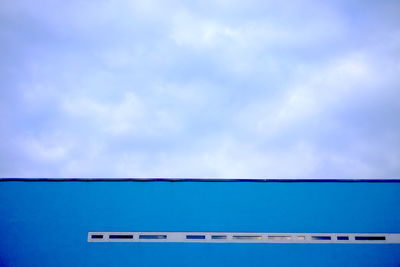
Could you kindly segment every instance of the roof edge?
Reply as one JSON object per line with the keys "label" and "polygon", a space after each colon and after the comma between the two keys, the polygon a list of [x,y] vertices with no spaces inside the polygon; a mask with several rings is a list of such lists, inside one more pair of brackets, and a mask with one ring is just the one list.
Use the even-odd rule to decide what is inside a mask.
{"label": "roof edge", "polygon": [[325,179],[321,178],[310,178],[306,179],[302,178],[298,179],[282,178],[248,178],[250,179],[240,178],[235,179],[233,178],[0,178],[0,182],[68,182],[400,182],[400,178],[396,178],[386,179],[383,178],[379,179],[366,179],[362,178],[352,179],[333,179],[329,178]]}

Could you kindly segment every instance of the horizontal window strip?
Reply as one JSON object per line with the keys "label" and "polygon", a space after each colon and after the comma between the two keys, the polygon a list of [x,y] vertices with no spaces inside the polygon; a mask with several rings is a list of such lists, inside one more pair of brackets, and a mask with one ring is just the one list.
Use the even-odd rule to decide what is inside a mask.
{"label": "horizontal window strip", "polygon": [[285,233],[266,233],[244,232],[89,232],[87,241],[90,242],[170,242],[205,243],[322,243],[338,243],[342,244],[349,243],[355,243],[359,244],[364,243],[400,243],[400,234],[388,233]]}

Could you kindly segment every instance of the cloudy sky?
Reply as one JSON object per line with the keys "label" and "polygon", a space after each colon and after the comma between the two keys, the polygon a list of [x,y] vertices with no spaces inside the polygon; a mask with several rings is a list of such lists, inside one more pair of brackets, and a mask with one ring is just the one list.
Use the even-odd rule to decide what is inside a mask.
{"label": "cloudy sky", "polygon": [[324,1],[312,0],[279,1],[275,0],[206,0],[192,1],[162,0],[45,0],[3,0],[0,4],[0,177],[100,177],[265,178],[400,178],[400,3],[396,0],[371,1],[347,0]]}

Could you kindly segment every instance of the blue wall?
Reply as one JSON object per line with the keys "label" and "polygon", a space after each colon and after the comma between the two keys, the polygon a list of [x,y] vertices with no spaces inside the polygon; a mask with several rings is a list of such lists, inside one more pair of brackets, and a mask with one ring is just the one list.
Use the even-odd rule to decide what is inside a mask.
{"label": "blue wall", "polygon": [[221,231],[230,232],[377,232],[400,233],[400,183],[332,182],[271,182],[265,183],[243,182],[0,182],[0,266],[199,266],[400,266],[400,244],[231,244],[167,243],[87,243],[88,231]]}

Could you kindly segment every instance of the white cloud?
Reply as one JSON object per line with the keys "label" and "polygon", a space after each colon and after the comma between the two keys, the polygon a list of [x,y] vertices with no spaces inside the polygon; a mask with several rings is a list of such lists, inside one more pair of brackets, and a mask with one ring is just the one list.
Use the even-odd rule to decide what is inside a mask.
{"label": "white cloud", "polygon": [[380,75],[382,75],[379,70],[374,67],[374,61],[366,56],[358,53],[347,55],[321,66],[305,70],[300,70],[300,75],[295,75],[301,77],[293,80],[278,98],[269,98],[259,100],[257,105],[252,104],[239,117],[239,123],[243,123],[246,127],[263,135],[276,135],[298,125],[311,118],[324,116],[326,112],[341,106],[344,103],[349,103],[352,99],[356,98],[360,95],[371,95],[376,94],[378,89],[376,85],[381,81]]}
{"label": "white cloud", "polygon": [[16,160],[5,167],[6,172],[24,176],[81,177],[123,176],[128,177],[239,177],[247,178],[384,177],[399,174],[398,134],[400,129],[396,115],[400,112],[398,101],[399,37],[396,24],[379,4],[368,3],[357,8],[367,12],[359,12],[356,18],[351,15],[352,3],[337,2],[323,3],[310,0],[297,0],[288,5],[279,1],[203,1],[183,3],[178,1],[143,1],[112,0],[108,1],[65,2],[49,1],[40,7],[33,1],[6,2],[1,13],[5,27],[4,57],[0,70],[6,70],[1,83],[0,111],[4,119],[0,121],[2,140],[16,139],[3,145],[3,158],[12,152]]}
{"label": "white cloud", "polygon": [[[208,140],[203,140],[197,144],[195,148],[186,150],[184,154],[180,153],[163,153],[154,155],[124,154],[118,162],[116,172],[123,177],[129,177],[133,175],[136,177],[169,177],[192,178],[302,178],[310,178],[308,175],[316,170],[319,161],[317,156],[313,149],[309,144],[301,143],[295,144],[287,149],[280,151],[273,148],[269,151],[258,148],[256,144],[246,143],[240,142],[235,138],[224,136],[219,137],[214,137]],[[152,164],[147,165],[150,158],[152,158]]]}
{"label": "white cloud", "polygon": [[172,30],[171,37],[178,45],[187,45],[196,48],[212,48],[216,46],[224,45],[227,43],[238,40],[239,36],[237,36],[239,33],[233,29],[226,25],[220,24],[219,22],[204,18],[197,18],[192,14],[186,12],[176,15],[174,25]]}
{"label": "white cloud", "polygon": [[179,130],[180,126],[177,117],[165,110],[160,110],[150,102],[144,101],[130,91],[124,95],[123,99],[115,103],[104,103],[92,99],[84,98],[72,98],[64,99],[63,107],[66,112],[74,117],[82,119],[89,124],[94,124],[94,128],[112,135],[149,136],[165,134],[167,132]]}
{"label": "white cloud", "polygon": [[255,178],[308,178],[307,176],[314,171],[317,164],[317,158],[309,144],[303,143],[299,143],[283,149],[270,148],[266,147],[260,148],[257,143],[249,142],[241,142],[237,140],[229,138],[225,138],[219,143],[213,143],[215,148],[206,153],[202,154],[202,160],[205,164],[206,169],[210,170],[217,177],[236,178],[234,177]]}
{"label": "white cloud", "polygon": [[21,140],[22,147],[28,152],[30,157],[36,161],[40,162],[49,163],[60,161],[64,160],[64,159],[68,158],[68,154],[72,146],[72,143],[63,143],[61,144],[54,141],[56,140],[49,140],[49,136],[46,136],[46,138],[41,138],[37,139],[31,138],[29,139]]}
{"label": "white cloud", "polygon": [[347,32],[343,24],[338,17],[333,14],[325,14],[314,15],[304,19],[304,23],[297,23],[293,21],[277,21],[270,17],[245,19],[242,21],[237,21],[233,22],[226,19],[216,19],[204,16],[203,17],[186,10],[178,13],[174,16],[172,32],[170,37],[179,45],[188,46],[195,48],[218,48],[222,50],[233,46],[239,49],[259,49],[267,47],[290,47],[328,43],[338,39],[342,39]]}

